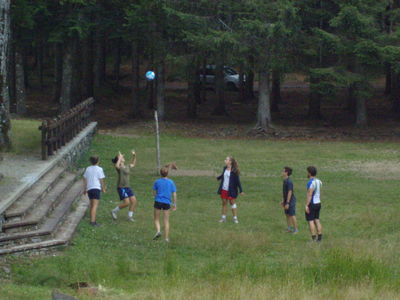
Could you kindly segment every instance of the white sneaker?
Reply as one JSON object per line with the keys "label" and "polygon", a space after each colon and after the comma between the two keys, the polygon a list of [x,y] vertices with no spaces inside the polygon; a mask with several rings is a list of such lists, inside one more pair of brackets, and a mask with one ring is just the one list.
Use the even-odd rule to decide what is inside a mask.
{"label": "white sneaker", "polygon": [[165,239],[165,242],[168,243],[169,243],[169,239]]}
{"label": "white sneaker", "polygon": [[235,224],[238,224],[239,222],[237,218],[234,218],[233,221]]}
{"label": "white sneaker", "polygon": [[112,209],[111,213],[113,220],[117,220],[118,216],[117,217],[116,211],[115,213]]}
{"label": "white sneaker", "polygon": [[135,222],[135,219],[132,217],[128,217],[128,221],[131,222]]}
{"label": "white sneaker", "polygon": [[226,222],[226,218],[221,218],[219,221],[219,223],[223,223]]}
{"label": "white sneaker", "polygon": [[162,234],[160,233],[162,232],[157,232],[153,238],[153,240],[156,240],[160,238]]}

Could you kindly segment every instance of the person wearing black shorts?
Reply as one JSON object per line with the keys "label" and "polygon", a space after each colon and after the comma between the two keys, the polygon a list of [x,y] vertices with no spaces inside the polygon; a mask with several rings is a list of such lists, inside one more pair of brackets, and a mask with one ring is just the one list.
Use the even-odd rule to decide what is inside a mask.
{"label": "person wearing black shorts", "polygon": [[289,167],[284,167],[282,174],[283,180],[283,200],[280,205],[284,208],[284,212],[286,216],[287,224],[287,232],[296,234],[298,231],[296,216],[296,198],[294,194],[294,190],[293,183],[290,177],[292,173],[292,169]]}
{"label": "person wearing black shorts", "polygon": [[305,210],[305,218],[309,225],[310,233],[311,231],[312,240],[319,242],[322,240],[322,226],[320,221],[321,199],[320,200],[322,182],[316,178],[317,173],[317,169],[313,166],[309,166],[307,169],[307,176],[309,180],[307,184],[307,196]]}

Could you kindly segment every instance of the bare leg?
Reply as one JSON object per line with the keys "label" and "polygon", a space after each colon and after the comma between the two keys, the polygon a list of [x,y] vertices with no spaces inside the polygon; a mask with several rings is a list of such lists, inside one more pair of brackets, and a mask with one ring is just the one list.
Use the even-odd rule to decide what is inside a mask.
{"label": "bare leg", "polygon": [[318,219],[314,220],[314,221],[316,228],[316,230],[318,234],[318,235],[322,234],[322,226],[319,219]]}
{"label": "bare leg", "polygon": [[[237,208],[232,208],[232,211],[233,217],[237,217]],[[234,200],[230,200],[230,204],[233,205],[235,204],[235,200],[233,199]]]}
{"label": "bare leg", "polygon": [[227,201],[226,199],[222,199],[222,215],[225,216],[226,216],[227,212]]}
{"label": "bare leg", "polygon": [[169,240],[169,228],[170,230],[169,221],[170,211],[168,210],[164,210],[164,221],[163,219],[164,223],[165,237],[166,240]]}
{"label": "bare leg", "polygon": [[291,223],[295,231],[299,230],[298,229],[297,221],[296,216],[291,216]]}
{"label": "bare leg", "polygon": [[314,221],[309,221],[308,224],[309,222],[309,227],[311,235],[314,236],[316,235],[316,230],[315,226]]}
{"label": "bare leg", "polygon": [[161,231],[160,226],[160,210],[155,208],[154,209],[154,224],[157,232],[160,232]]}
{"label": "bare leg", "polygon": [[290,216],[286,214],[285,213],[287,224],[287,228],[289,232],[289,227],[291,227],[291,223]]}
{"label": "bare leg", "polygon": [[133,196],[129,198],[129,211],[135,212],[137,203],[137,200],[135,196]]}
{"label": "bare leg", "polygon": [[96,216],[98,204],[99,200],[97,199],[91,199],[90,202],[90,216],[91,222],[96,222]]}
{"label": "bare leg", "polygon": [[128,207],[130,205],[129,198],[125,198],[124,200],[123,198],[123,203],[122,203],[118,206],[120,210],[121,209]]}

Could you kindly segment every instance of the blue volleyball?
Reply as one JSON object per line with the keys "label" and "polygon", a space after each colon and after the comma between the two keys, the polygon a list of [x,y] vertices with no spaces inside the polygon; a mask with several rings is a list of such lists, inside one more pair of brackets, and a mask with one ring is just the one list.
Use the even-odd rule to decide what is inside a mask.
{"label": "blue volleyball", "polygon": [[147,71],[145,77],[146,75],[147,80],[151,80],[150,81],[155,79],[155,73],[152,71]]}

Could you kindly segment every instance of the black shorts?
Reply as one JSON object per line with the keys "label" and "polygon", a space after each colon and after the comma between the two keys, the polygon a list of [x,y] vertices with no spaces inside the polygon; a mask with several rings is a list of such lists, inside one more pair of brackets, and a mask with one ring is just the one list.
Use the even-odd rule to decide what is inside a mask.
{"label": "black shorts", "polygon": [[90,200],[91,200],[95,199],[100,200],[101,196],[101,191],[98,189],[90,189],[92,190],[88,190],[87,193]]}
{"label": "black shorts", "polygon": [[319,214],[320,215],[321,204],[320,203],[318,204],[310,204],[309,207],[309,214],[305,213],[306,220],[309,221],[313,221],[320,218]]}
{"label": "black shorts", "polygon": [[159,202],[155,201],[157,202],[154,202],[154,208],[161,210],[169,210],[170,208],[170,204],[163,203]]}
{"label": "black shorts", "polygon": [[289,205],[289,208],[284,210],[285,214],[289,216],[295,216],[296,214],[296,203],[292,200]]}

